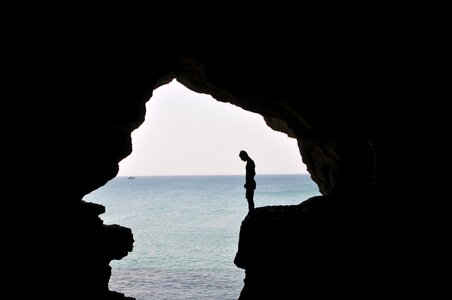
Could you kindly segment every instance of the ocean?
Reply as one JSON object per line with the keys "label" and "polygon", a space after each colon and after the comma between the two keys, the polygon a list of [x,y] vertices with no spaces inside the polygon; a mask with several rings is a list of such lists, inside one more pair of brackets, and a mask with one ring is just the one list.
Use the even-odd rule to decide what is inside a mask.
{"label": "ocean", "polygon": [[[102,187],[84,197],[85,201],[97,203],[105,206],[106,212],[100,216],[105,224],[118,224],[132,229],[135,241],[133,251],[121,260],[114,260],[110,263],[112,274],[109,283],[110,290],[118,291],[138,300],[235,300],[239,297],[245,275],[244,270],[236,267],[233,262],[238,246],[240,224],[249,211],[245,197],[244,176],[237,175],[231,176],[137,176],[132,178],[117,176]],[[255,207],[274,205],[293,205],[298,204],[311,197],[320,194],[318,188],[308,175],[256,175],[257,186],[254,197]]]}

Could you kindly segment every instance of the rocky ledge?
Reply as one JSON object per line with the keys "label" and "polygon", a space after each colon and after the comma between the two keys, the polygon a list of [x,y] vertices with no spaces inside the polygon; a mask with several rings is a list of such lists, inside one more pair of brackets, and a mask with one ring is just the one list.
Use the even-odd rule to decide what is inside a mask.
{"label": "rocky ledge", "polygon": [[308,199],[297,206],[271,206],[257,208],[242,221],[238,249],[234,262],[240,268],[245,270],[244,286],[238,300],[261,299],[302,299],[313,295],[317,297],[329,295],[344,296],[358,295],[364,289],[376,290],[376,281],[372,281],[376,271],[383,266],[379,264],[382,259],[375,259],[379,246],[375,222],[376,210],[372,202],[366,197],[366,202],[356,199],[319,196]]}

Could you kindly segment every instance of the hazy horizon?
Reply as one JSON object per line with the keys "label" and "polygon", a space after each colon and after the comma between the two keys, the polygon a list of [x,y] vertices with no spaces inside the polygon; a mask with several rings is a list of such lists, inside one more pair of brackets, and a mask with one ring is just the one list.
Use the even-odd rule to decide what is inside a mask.
{"label": "hazy horizon", "polygon": [[119,176],[200,176],[243,175],[245,170],[245,163],[239,157],[240,150],[246,150],[255,163],[257,175],[275,175],[308,174],[306,167],[302,162],[296,140],[283,133],[275,131],[268,127],[261,115],[247,111],[228,103],[223,103],[214,99],[209,95],[196,93],[188,89],[174,79],[172,82],[155,90],[152,97],[146,104],[146,118],[144,123],[138,128],[132,132],[132,153],[119,163]]}

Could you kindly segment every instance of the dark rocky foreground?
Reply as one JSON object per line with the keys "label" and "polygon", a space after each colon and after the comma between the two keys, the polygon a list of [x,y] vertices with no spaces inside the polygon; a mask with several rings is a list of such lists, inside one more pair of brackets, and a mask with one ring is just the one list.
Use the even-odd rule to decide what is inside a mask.
{"label": "dark rocky foreground", "polygon": [[336,199],[332,197],[319,196],[307,200],[300,205],[290,206],[273,206],[257,208],[253,214],[247,216],[241,225],[239,247],[234,263],[246,271],[245,284],[239,299],[298,299],[314,297],[338,296],[359,297],[365,290],[375,295],[391,287],[391,275],[385,275],[385,280],[379,280],[377,276],[389,266],[385,260],[389,257],[383,248],[381,234],[384,226],[375,222],[378,209],[376,201],[370,202],[365,205],[354,202],[359,199]]}

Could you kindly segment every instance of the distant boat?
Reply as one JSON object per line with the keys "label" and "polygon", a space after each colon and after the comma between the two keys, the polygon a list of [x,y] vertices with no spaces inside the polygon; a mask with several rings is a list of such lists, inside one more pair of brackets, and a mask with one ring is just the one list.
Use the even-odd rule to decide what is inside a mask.
{"label": "distant boat", "polygon": [[135,179],[135,177],[134,176],[130,176],[126,179]]}

